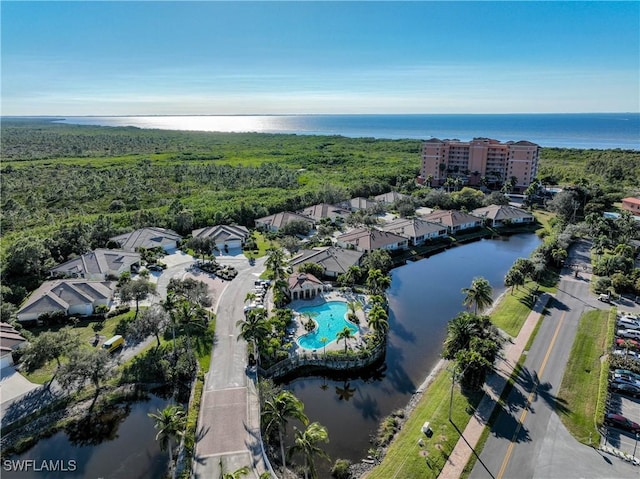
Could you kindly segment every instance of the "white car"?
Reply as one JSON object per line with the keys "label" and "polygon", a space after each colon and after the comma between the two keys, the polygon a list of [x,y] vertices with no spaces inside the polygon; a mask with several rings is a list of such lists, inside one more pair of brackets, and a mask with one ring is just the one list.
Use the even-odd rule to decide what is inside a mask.
{"label": "white car", "polygon": [[618,330],[616,334],[617,336],[622,338],[629,339],[640,340],[640,330],[628,329],[621,329],[623,330]]}
{"label": "white car", "polygon": [[640,322],[637,321],[628,316],[623,316],[617,319],[617,325],[626,329],[632,329],[636,330],[640,329]]}
{"label": "white car", "polygon": [[615,349],[613,352],[614,355],[619,356],[624,356],[629,359],[635,360],[636,361],[640,360],[640,355],[634,351],[630,350],[622,349]]}

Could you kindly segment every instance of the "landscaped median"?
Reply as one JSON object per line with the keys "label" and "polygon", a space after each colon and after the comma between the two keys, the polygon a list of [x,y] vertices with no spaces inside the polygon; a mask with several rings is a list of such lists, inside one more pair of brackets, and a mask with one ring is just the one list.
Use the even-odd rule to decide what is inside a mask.
{"label": "landscaped median", "polygon": [[608,368],[609,362],[602,359],[608,351],[612,343],[616,318],[616,311],[595,310],[587,312],[581,317],[557,398],[559,404],[570,404],[571,408],[559,408],[558,413],[567,430],[579,441],[585,444],[591,444],[598,445],[600,437],[598,427],[604,418],[604,408],[607,391]]}

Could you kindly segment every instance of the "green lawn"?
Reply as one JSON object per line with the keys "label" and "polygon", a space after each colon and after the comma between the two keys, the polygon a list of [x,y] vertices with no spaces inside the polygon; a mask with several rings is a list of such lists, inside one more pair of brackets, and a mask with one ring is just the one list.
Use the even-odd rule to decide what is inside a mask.
{"label": "green lawn", "polygon": [[[601,381],[601,358],[608,349],[607,339],[610,321],[615,321],[615,315],[611,320],[608,311],[595,310],[587,312],[581,317],[576,335],[558,395],[558,403],[568,405],[566,409],[560,408],[558,412],[562,421],[573,436],[582,443],[588,444],[590,439],[597,444],[599,435],[596,425],[596,413]],[[602,387],[606,388],[606,382]]]}
{"label": "green lawn", "polygon": [[[451,388],[451,374],[444,369],[436,377],[392,443],[381,464],[365,476],[367,479],[436,478],[459,439],[459,434],[448,420]],[[454,392],[452,414],[453,420],[460,430],[464,430],[472,413],[482,396],[477,394],[470,398],[463,396],[456,385]],[[420,430],[425,421],[429,421],[434,435],[428,439]],[[423,438],[424,448],[418,445],[418,438]]]}
{"label": "green lawn", "polygon": [[[93,340],[97,332],[103,339],[108,339],[116,334],[116,329],[122,328],[128,321],[132,320],[135,314],[134,310],[126,313],[103,320],[105,321],[89,320],[82,320],[72,326],[72,333],[78,336],[80,343],[80,347],[87,349],[93,349]],[[42,367],[27,373],[23,373],[29,381],[38,384],[44,384],[51,380],[57,367],[57,363],[54,359]],[[56,325],[51,327],[39,327],[31,330],[36,336],[39,332],[48,331],[58,331],[65,325]],[[67,358],[62,358],[60,362],[65,362]]]}

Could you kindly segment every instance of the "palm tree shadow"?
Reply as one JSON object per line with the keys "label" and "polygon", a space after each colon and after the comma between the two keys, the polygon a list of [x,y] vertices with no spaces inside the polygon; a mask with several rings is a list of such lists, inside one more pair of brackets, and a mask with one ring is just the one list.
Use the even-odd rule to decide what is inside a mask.
{"label": "palm tree shadow", "polygon": [[358,397],[354,398],[353,403],[356,409],[360,410],[362,414],[362,418],[366,420],[369,419],[374,420],[374,421],[379,419],[381,413],[378,404],[377,400],[367,393],[367,395]]}
{"label": "palm tree shadow", "polygon": [[531,372],[528,368],[522,367],[516,379],[516,383],[520,385],[525,391],[534,391],[534,396],[532,397],[531,404],[540,398],[551,408],[557,413],[561,415],[570,413],[570,409],[567,405],[565,400],[558,397],[550,392],[553,386],[550,382],[540,383],[536,371]]}

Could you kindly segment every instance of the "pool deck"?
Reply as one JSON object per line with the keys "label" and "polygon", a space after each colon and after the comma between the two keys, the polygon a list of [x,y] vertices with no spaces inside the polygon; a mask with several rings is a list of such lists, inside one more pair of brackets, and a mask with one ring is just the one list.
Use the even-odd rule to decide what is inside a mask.
{"label": "pool deck", "polygon": [[339,351],[344,350],[344,342],[331,341],[326,347],[319,350],[315,350],[303,348],[298,345],[297,339],[307,333],[299,317],[297,310],[301,308],[320,305],[326,302],[337,301],[347,303],[354,300],[360,302],[363,306],[365,311],[358,309],[356,313],[360,321],[360,325],[355,325],[359,329],[354,335],[353,339],[349,340],[349,347],[353,348],[364,342],[363,336],[368,333],[369,329],[366,324],[366,317],[365,312],[368,309],[366,305],[366,296],[362,294],[357,294],[349,292],[335,291],[328,291],[311,299],[295,300],[287,306],[294,311],[294,322],[297,329],[292,333],[295,339],[294,344],[294,351],[299,354],[304,352],[311,353],[314,351],[321,352],[325,349],[328,351]]}

